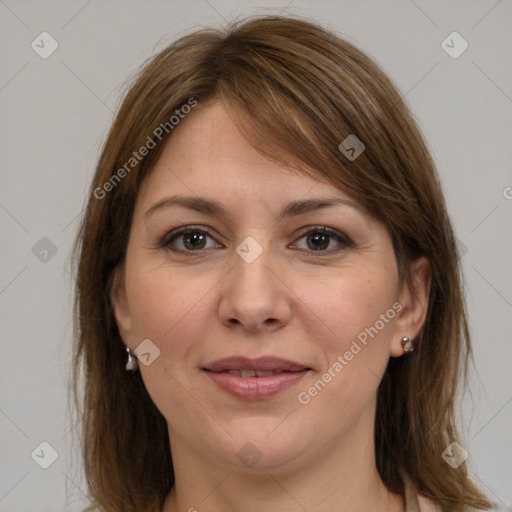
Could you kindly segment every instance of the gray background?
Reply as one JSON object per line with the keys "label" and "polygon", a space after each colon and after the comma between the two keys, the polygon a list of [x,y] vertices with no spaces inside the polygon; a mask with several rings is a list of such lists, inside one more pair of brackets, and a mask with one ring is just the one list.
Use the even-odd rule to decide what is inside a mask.
{"label": "gray background", "polygon": [[[0,512],[79,510],[85,504],[79,454],[72,449],[73,423],[67,408],[67,388],[70,358],[72,278],[70,273],[69,252],[98,153],[125,84],[140,64],[170,41],[200,25],[216,25],[237,15],[286,12],[311,17],[339,32],[376,59],[397,84],[416,115],[440,171],[454,225],[461,244],[477,373],[473,373],[471,391],[465,398],[461,420],[470,469],[477,483],[505,510],[512,510],[512,372],[512,283],[512,67],[512,4],[511,0],[449,1],[402,0],[390,1],[275,1],[189,0],[185,3],[157,1],[37,1],[0,0],[0,102],[2,158],[1,162],[0,219],[2,245],[0,271],[1,348],[0,373]],[[469,43],[469,48],[455,60],[446,53],[440,43],[455,30]],[[50,33],[60,46],[45,60],[30,45],[44,30]],[[51,450],[40,442],[48,442],[59,454],[48,470],[39,466],[51,462]]]}

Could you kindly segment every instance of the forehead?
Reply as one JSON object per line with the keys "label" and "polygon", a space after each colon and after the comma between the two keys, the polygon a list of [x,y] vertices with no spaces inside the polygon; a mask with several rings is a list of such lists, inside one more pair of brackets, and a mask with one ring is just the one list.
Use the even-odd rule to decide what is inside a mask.
{"label": "forehead", "polygon": [[339,188],[328,182],[319,173],[316,178],[299,170],[271,160],[256,151],[239,131],[221,102],[217,102],[204,106],[200,105],[173,130],[172,135],[166,142],[159,159],[142,185],[138,201],[146,203],[159,198],[167,193],[177,193],[190,195],[214,197],[227,202],[255,199],[273,204],[304,197],[323,197],[327,195],[353,200]]}

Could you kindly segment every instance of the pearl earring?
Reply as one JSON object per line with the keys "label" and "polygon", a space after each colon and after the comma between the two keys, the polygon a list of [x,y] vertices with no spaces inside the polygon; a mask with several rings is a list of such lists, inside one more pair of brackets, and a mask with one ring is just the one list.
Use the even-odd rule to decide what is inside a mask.
{"label": "pearl earring", "polygon": [[404,337],[401,341],[401,344],[405,353],[409,353],[414,351],[414,348],[413,343],[408,337]]}
{"label": "pearl earring", "polygon": [[127,346],[126,349],[128,357],[126,365],[126,371],[129,372],[134,372],[138,370],[138,362],[136,358],[137,357],[132,357],[129,346],[128,348]]}

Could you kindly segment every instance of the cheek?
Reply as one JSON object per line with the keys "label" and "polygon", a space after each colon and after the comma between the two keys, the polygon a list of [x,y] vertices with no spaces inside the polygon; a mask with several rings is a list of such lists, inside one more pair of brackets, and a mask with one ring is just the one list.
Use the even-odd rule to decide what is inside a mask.
{"label": "cheek", "polygon": [[[393,275],[372,272],[371,268],[356,270],[352,269],[331,280],[323,286],[306,289],[302,292],[301,297],[306,297],[304,304],[310,311],[311,317],[315,316],[321,320],[323,345],[332,358],[334,353],[338,355],[349,349],[352,341],[358,339],[364,344],[365,336],[369,339],[389,339],[396,315],[393,306],[395,294]],[[313,330],[309,338],[318,340],[318,333],[315,337]],[[313,325],[313,320],[308,324]]]}
{"label": "cheek", "polygon": [[197,353],[202,349],[198,340],[205,340],[206,320],[211,317],[211,310],[207,311],[208,303],[208,292],[216,281],[206,276],[198,278],[186,278],[181,274],[168,269],[157,268],[131,275],[131,288],[128,290],[132,315],[133,334],[139,344],[143,339],[150,339],[158,348],[160,352],[154,362],[147,366],[139,364],[140,371],[147,390],[157,407],[171,425],[176,423],[176,412],[180,411],[181,422],[186,425],[198,422],[203,425],[205,419],[200,416],[201,411],[190,406],[190,396],[200,396],[200,390],[195,389],[195,381],[191,379],[190,364],[197,359]]}
{"label": "cheek", "polygon": [[190,337],[194,336],[194,331],[204,325],[205,306],[207,302],[208,291],[214,283],[210,284],[207,276],[200,279],[183,279],[178,272],[164,271],[160,269],[156,269],[134,276],[130,293],[130,308],[133,320],[133,328],[139,338],[151,338],[160,348],[164,349],[170,345],[180,346],[184,343],[178,343],[178,338],[183,339],[184,332],[188,332]]}
{"label": "cheek", "polygon": [[[322,367],[313,386],[299,390],[303,393],[299,398],[299,403],[308,404],[311,413],[322,414],[322,410],[335,404],[332,414],[343,416],[349,412],[356,416],[374,395],[388,363],[396,315],[396,311],[393,274],[375,274],[371,277],[369,272],[351,272],[331,282],[328,287],[315,288],[315,292],[309,294],[309,299],[304,303],[303,314],[309,316],[310,320],[306,323],[307,337],[322,353]],[[301,296],[308,297],[304,291]],[[340,417],[339,422],[345,421]]]}

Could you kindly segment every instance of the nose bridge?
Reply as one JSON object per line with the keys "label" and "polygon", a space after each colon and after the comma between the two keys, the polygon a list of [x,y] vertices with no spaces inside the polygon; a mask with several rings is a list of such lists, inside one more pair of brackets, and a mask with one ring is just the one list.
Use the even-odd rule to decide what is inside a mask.
{"label": "nose bridge", "polygon": [[289,317],[289,306],[286,294],[286,288],[278,277],[277,265],[278,256],[272,248],[271,240],[267,237],[260,236],[258,241],[255,235],[246,238],[236,247],[236,254],[233,254],[233,268],[225,284],[221,301],[219,314],[224,322],[243,324],[248,330],[256,330],[271,319],[274,323],[287,321]]}
{"label": "nose bridge", "polygon": [[259,235],[257,240],[255,236],[248,236],[236,247],[236,255],[233,255],[234,273],[234,281],[240,285],[238,291],[247,292],[249,288],[253,289],[255,293],[263,291],[271,292],[273,288],[270,282],[275,276],[271,269],[275,265],[276,255],[273,254],[272,245],[269,237],[263,239],[263,235]]}

